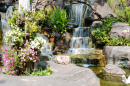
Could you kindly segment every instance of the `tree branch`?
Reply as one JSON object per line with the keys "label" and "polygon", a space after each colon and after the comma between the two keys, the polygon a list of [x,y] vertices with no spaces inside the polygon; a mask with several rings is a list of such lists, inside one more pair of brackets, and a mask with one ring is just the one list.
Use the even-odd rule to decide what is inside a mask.
{"label": "tree branch", "polygon": [[90,7],[93,13],[98,16],[99,19],[102,19],[102,16],[97,12],[96,11],[88,2],[79,1],[77,0],[76,2],[85,4]]}

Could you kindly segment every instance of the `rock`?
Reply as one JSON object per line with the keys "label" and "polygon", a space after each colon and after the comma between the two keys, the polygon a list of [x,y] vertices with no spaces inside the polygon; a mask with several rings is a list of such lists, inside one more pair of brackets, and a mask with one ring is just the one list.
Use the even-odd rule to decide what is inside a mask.
{"label": "rock", "polygon": [[70,28],[74,28],[78,27],[78,24],[76,23],[68,22],[68,23],[70,26]]}
{"label": "rock", "polygon": [[102,26],[103,23],[100,21],[93,21],[91,27],[95,27]]}
{"label": "rock", "polygon": [[37,63],[37,68],[38,70],[41,66],[43,70],[47,69],[47,64],[49,66],[47,62],[45,61],[39,61],[41,62]]}
{"label": "rock", "polygon": [[[91,69],[87,68],[80,67],[73,65],[65,65],[57,64],[51,61],[47,61],[47,62],[50,66],[50,68],[54,73],[48,76],[39,76],[41,77],[37,76],[12,76],[4,74],[0,74],[0,82],[1,86],[33,86],[31,85],[36,86],[44,86],[42,85],[47,86],[100,86],[100,82],[96,75],[95,75]],[[16,83],[17,82],[19,83]]]}
{"label": "rock", "polygon": [[[96,11],[104,18],[110,14],[114,16],[114,17],[118,17],[117,16],[113,11],[112,8],[108,5],[107,0],[94,0],[94,3],[93,3],[96,7]],[[93,18],[98,19],[96,15],[93,16],[95,17]]]}
{"label": "rock", "polygon": [[85,21],[93,21],[94,19],[94,15],[90,7],[87,6],[86,14],[85,17]]}
{"label": "rock", "polygon": [[70,57],[68,56],[63,56],[59,55],[61,56],[58,55],[56,56],[54,56],[54,62],[58,64],[66,64],[66,65],[70,63]]}
{"label": "rock", "polygon": [[105,66],[105,70],[104,70],[106,74],[109,74],[121,76],[126,74],[126,72],[124,70],[117,66],[112,64],[109,64]]}
{"label": "rock", "polygon": [[125,37],[130,38],[130,32],[129,31],[130,27],[127,23],[119,22],[114,22],[116,23],[112,23],[112,27],[110,33],[111,34],[110,37],[113,38],[115,37],[116,39],[118,36],[122,36]]}
{"label": "rock", "polygon": [[[40,10],[44,10],[46,5],[50,3],[52,0],[33,0],[32,7],[34,12],[36,10],[34,9]],[[47,9],[53,12],[54,10],[53,11],[53,6],[60,7],[62,9],[64,9],[65,5],[68,4],[68,0],[54,0],[51,4],[46,7]],[[36,1],[37,1],[37,2],[36,3]],[[36,7],[36,8],[35,9],[35,7]]]}
{"label": "rock", "polygon": [[126,65],[127,68],[128,64],[128,61],[130,61],[130,46],[105,46],[103,52],[105,55],[106,61],[107,59],[107,64],[113,64],[118,66],[125,65]]}

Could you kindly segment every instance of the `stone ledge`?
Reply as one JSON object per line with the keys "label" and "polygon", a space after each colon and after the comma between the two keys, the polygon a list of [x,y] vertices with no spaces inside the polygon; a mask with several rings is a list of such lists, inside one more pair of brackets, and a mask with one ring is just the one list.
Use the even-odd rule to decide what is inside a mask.
{"label": "stone ledge", "polygon": [[73,65],[65,65],[57,64],[53,62],[49,61],[47,61],[48,65],[50,65],[51,70],[55,72],[51,75],[47,76],[12,76],[8,75],[0,74],[0,84],[3,86],[15,86],[13,85],[18,86],[44,86],[42,85],[47,86],[100,86],[100,82],[98,78],[96,76],[92,71],[92,70],[88,68],[84,68]]}

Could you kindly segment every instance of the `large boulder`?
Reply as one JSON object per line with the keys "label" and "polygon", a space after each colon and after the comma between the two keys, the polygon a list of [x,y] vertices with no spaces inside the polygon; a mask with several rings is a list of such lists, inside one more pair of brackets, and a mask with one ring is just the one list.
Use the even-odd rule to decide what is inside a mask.
{"label": "large boulder", "polygon": [[[117,16],[113,11],[109,5],[108,6],[107,0],[93,0],[94,5],[96,5],[96,10],[103,18],[108,16],[109,15],[113,15],[113,17],[117,17]],[[95,16],[95,19],[97,19],[97,16]]]}
{"label": "large boulder", "polygon": [[130,59],[130,46],[105,46],[104,48],[104,52],[106,60],[107,60],[107,64],[113,64],[118,66],[122,66],[123,68],[123,66],[128,67],[130,62],[129,63]]}
{"label": "large boulder", "polygon": [[[57,64],[51,61],[48,61],[47,64],[50,65],[50,68],[54,73],[48,76],[39,76],[41,77],[37,76],[13,76],[2,74],[0,74],[0,82],[1,86],[15,86],[13,85],[18,86],[44,86],[42,85],[47,86],[100,86],[100,82],[98,78],[96,76],[91,69],[87,68],[84,68],[73,65],[65,65]],[[19,83],[16,83],[17,82]]]}
{"label": "large boulder", "polygon": [[114,22],[116,23],[112,23],[112,27],[110,33],[111,34],[110,37],[112,38],[116,37],[115,38],[119,36],[121,36],[129,38],[130,36],[130,30],[129,32],[130,27],[127,23],[121,22]]}
{"label": "large boulder", "polygon": [[109,64],[105,66],[105,70],[104,70],[106,74],[109,74],[121,76],[126,74],[126,72],[124,70],[117,66],[112,64]]}

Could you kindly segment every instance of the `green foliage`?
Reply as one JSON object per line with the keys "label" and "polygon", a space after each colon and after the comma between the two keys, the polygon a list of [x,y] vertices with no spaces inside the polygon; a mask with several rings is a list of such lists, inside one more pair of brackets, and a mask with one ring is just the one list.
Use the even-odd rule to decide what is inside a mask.
{"label": "green foliage", "polygon": [[[117,15],[125,20],[126,20],[126,23],[127,21],[130,25],[130,8],[128,4],[127,6],[127,0],[116,0],[118,1],[112,0],[108,0],[108,4],[110,5]],[[117,3],[118,3],[118,4],[117,5]],[[118,7],[118,5],[119,5],[119,6]]]}
{"label": "green foliage", "polygon": [[112,39],[108,41],[107,45],[111,46],[115,45],[113,46],[120,46],[125,45],[123,46],[127,45],[125,46],[130,46],[130,39],[121,37],[117,37],[119,38],[112,38]]}
{"label": "green foliage", "polygon": [[19,27],[23,32],[26,25],[27,29],[27,32],[33,33],[34,32],[41,31],[41,27],[43,27],[45,20],[45,16],[44,12],[40,11],[36,11],[34,14],[32,11],[25,11],[26,16],[25,14],[25,16],[21,14],[19,14],[17,10],[15,10],[12,17],[10,17],[12,18],[8,20],[8,24],[11,25],[11,28],[14,29],[17,27]]}
{"label": "green foliage", "polygon": [[125,21],[119,18],[105,18],[107,19],[103,19],[105,20],[102,27],[94,27],[92,31],[91,30],[91,34],[95,37],[94,38],[98,44],[105,44],[109,42],[110,42],[110,31],[112,27],[111,24],[118,21]]}
{"label": "green foliage", "polygon": [[33,0],[30,0],[30,4],[31,4]]}
{"label": "green foliage", "polygon": [[64,10],[60,10],[60,8],[55,9],[57,8],[55,6],[54,8],[54,12],[53,14],[50,10],[47,16],[49,18],[49,22],[50,22],[49,26],[53,27],[53,28],[56,33],[60,33],[63,34],[63,32],[66,32],[68,28],[69,29],[70,29],[69,26],[68,22],[71,21],[67,19],[66,11]]}
{"label": "green foliage", "polygon": [[54,72],[51,71],[49,66],[48,65],[46,70],[41,69],[43,68],[41,66],[37,72],[34,71],[34,69],[32,73],[29,73],[25,71],[23,72],[25,73],[20,76],[45,76],[50,75]]}
{"label": "green foliage", "polygon": [[39,72],[33,72],[29,75],[36,76],[44,76],[52,74],[54,72],[51,71],[49,66],[48,65],[46,70],[41,69],[43,68],[41,66],[38,71]]}
{"label": "green foliage", "polygon": [[94,38],[98,44],[106,44],[110,46],[122,46],[123,45],[130,46],[130,39],[118,36],[118,38],[112,38],[111,40],[110,35],[110,31],[112,27],[111,24],[115,22],[122,21],[122,22],[125,20],[118,18],[106,18],[104,23],[102,27],[98,27],[94,28],[93,29],[91,32],[91,33],[94,37]]}

